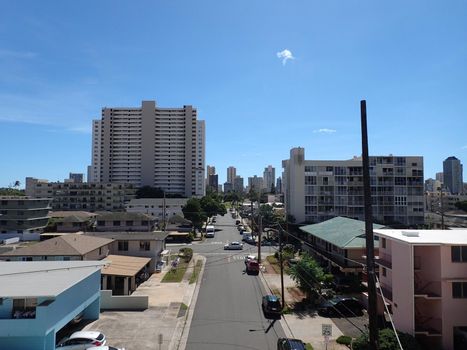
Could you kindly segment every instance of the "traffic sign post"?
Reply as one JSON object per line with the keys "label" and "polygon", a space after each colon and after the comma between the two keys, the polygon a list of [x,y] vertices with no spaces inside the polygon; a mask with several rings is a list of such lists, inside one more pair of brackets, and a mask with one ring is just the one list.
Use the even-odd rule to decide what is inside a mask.
{"label": "traffic sign post", "polygon": [[158,334],[158,339],[159,349],[161,349],[163,342],[163,334],[161,333]]}
{"label": "traffic sign post", "polygon": [[322,335],[323,335],[326,348],[326,350],[327,350],[327,346],[329,342],[330,336],[332,336],[332,324],[322,324]]}

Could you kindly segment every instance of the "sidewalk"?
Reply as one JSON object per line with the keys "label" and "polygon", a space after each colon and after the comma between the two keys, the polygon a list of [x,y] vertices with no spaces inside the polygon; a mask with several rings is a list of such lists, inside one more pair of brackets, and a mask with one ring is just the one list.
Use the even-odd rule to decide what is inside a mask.
{"label": "sidewalk", "polygon": [[[188,336],[189,326],[188,322],[191,318],[205,264],[205,257],[195,254],[192,259],[182,281],[178,283],[162,283],[161,281],[168,268],[161,273],[155,273],[146,281],[139,286],[133,295],[147,295],[149,299],[149,308],[143,311],[109,311],[101,312],[99,319],[85,326],[84,330],[99,330],[105,334],[109,345],[131,349],[142,349],[157,348],[163,350],[185,349],[180,343]],[[197,260],[203,260],[203,266],[198,276],[197,283],[188,283]],[[157,344],[162,340],[161,347]]]}
{"label": "sidewalk", "polygon": [[[327,348],[322,333],[322,324],[332,324],[332,336],[329,337],[328,350],[349,350],[346,346],[338,344],[334,340],[343,335],[342,331],[339,329],[332,319],[319,316],[316,312],[304,311],[302,312],[296,312],[283,315],[283,317],[280,321],[283,329],[287,337],[301,339],[304,343],[309,343],[313,346],[314,350],[323,350]],[[280,295],[281,288],[280,275],[274,272],[274,271],[267,261],[264,261],[265,272],[261,273],[260,277],[267,291],[272,291],[273,294]],[[295,283],[288,274],[284,274],[284,284],[285,302],[289,305],[302,300],[303,294],[296,288]]]}

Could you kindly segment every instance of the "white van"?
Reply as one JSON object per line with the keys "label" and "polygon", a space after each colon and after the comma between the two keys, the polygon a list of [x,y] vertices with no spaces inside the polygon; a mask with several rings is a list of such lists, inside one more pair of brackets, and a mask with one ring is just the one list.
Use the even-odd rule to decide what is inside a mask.
{"label": "white van", "polygon": [[207,225],[206,230],[206,237],[209,238],[213,238],[215,235],[215,226],[213,225]]}

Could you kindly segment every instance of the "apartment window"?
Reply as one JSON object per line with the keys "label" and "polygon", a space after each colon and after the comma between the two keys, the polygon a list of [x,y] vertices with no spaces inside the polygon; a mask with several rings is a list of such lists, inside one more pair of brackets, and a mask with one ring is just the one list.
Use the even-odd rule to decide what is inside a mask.
{"label": "apartment window", "polygon": [[452,297],[455,298],[467,298],[467,282],[453,282],[452,285]]}
{"label": "apartment window", "polygon": [[387,272],[386,268],[383,267],[382,270],[382,276],[386,277],[387,276]]}
{"label": "apartment window", "polygon": [[386,238],[382,238],[381,243],[382,241],[382,248],[385,249],[386,249]]}
{"label": "apartment window", "polygon": [[150,249],[150,242],[148,241],[141,241],[140,244],[140,251],[149,251]]}
{"label": "apartment window", "polygon": [[133,226],[133,221],[131,220],[127,221],[126,222],[126,226]]}
{"label": "apartment window", "polygon": [[105,226],[105,221],[103,221],[99,220],[98,222],[97,220],[97,225],[100,226]]}
{"label": "apartment window", "polygon": [[99,253],[97,254],[101,255],[102,253],[102,247],[99,248]]}
{"label": "apartment window", "polygon": [[128,251],[128,241],[118,241],[118,250],[121,251]]}
{"label": "apartment window", "polygon": [[116,220],[117,221],[113,221],[113,226],[120,226],[120,221]]}
{"label": "apartment window", "polygon": [[452,262],[467,262],[467,246],[452,246],[451,249],[451,256]]}

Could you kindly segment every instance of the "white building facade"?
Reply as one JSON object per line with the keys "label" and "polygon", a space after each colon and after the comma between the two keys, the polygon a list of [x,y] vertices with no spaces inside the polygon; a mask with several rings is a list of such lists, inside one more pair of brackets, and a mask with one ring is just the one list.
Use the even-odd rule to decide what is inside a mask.
{"label": "white building facade", "polygon": [[93,121],[93,147],[92,164],[89,170],[89,178],[91,182],[121,183],[128,183],[137,186],[145,186],[158,187],[169,193],[177,193],[187,197],[204,195],[202,181],[204,175],[205,133],[205,123],[197,120],[197,113],[196,109],[188,105],[181,108],[157,108],[155,101],[143,101],[141,107],[136,108],[130,107],[102,108],[102,119]]}
{"label": "white building facade", "polygon": [[[362,158],[356,158],[349,160],[305,160],[305,153],[304,148],[293,148],[290,153],[290,158],[282,162],[283,170],[282,183],[287,214],[294,216],[297,223],[304,222],[321,222],[337,216],[343,216],[364,221],[363,178]],[[370,180],[372,192],[373,208],[373,217],[375,222],[386,225],[397,224],[405,226],[412,226],[424,224],[424,193],[423,170],[423,157],[405,157],[403,156],[370,156]]]}

